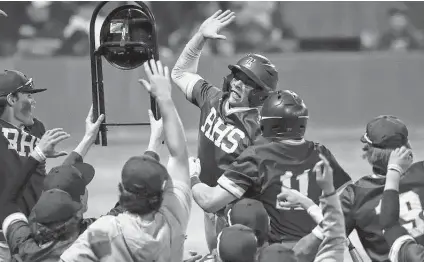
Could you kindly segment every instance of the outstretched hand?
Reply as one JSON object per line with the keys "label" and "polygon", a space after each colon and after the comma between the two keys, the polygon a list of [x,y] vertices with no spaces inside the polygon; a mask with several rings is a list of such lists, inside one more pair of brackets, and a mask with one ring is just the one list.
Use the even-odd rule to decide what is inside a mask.
{"label": "outstretched hand", "polygon": [[45,156],[47,158],[56,158],[58,157],[67,155],[67,151],[62,151],[58,152],[56,151],[55,146],[60,142],[69,138],[70,136],[69,134],[65,132],[62,128],[54,128],[56,129],[49,130],[45,132],[45,133],[40,140],[37,146]]}
{"label": "outstretched hand", "polygon": [[203,22],[199,29],[199,31],[203,36],[203,37],[211,39],[220,39],[225,40],[227,36],[221,35],[218,33],[225,27],[231,23],[235,18],[235,13],[230,11],[231,10],[226,10],[223,14],[221,9],[214,14]]}
{"label": "outstretched hand", "polygon": [[146,90],[158,100],[171,99],[171,82],[170,77],[169,70],[167,66],[163,66],[161,62],[152,59],[148,62],[144,62],[144,68],[149,82],[143,79],[140,79],[139,82],[142,83]]}
{"label": "outstretched hand", "polygon": [[91,106],[91,107],[85,121],[85,135],[93,144],[95,140],[99,131],[100,126],[104,119],[104,115],[103,114],[99,116],[97,120],[96,121],[93,117],[93,106]]}

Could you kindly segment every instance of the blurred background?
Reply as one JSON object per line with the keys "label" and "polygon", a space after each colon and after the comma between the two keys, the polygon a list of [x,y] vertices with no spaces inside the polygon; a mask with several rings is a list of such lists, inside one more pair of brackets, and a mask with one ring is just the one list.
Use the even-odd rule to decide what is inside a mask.
{"label": "blurred background", "polygon": [[[424,2],[418,2],[248,2],[234,1],[220,2],[165,2],[147,2],[156,16],[159,32],[159,42],[164,56],[177,55],[203,20],[219,9],[230,9],[237,12],[237,21],[224,32],[228,37],[227,41],[212,42],[205,48],[205,53],[224,56],[247,52],[281,53],[315,51],[354,51],[387,50],[394,52],[403,52],[413,50],[424,50]],[[88,52],[88,25],[93,10],[97,2],[60,1],[9,2],[0,2],[0,8],[10,15],[7,21],[0,24],[2,39],[0,46],[0,56],[6,57],[15,55],[30,56],[86,56]]]}

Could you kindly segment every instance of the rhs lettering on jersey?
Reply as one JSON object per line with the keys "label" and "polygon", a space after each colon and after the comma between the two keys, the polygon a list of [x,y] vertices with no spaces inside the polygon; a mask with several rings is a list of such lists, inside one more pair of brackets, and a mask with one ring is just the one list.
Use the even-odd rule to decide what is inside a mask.
{"label": "rhs lettering on jersey", "polygon": [[4,135],[9,142],[9,144],[8,148],[14,150],[21,156],[23,156],[28,157],[33,150],[36,146],[38,142],[38,138],[35,137],[25,132],[12,128],[2,128],[3,135]]}
{"label": "rhs lettering on jersey", "polygon": [[229,154],[234,153],[238,147],[239,141],[245,138],[245,133],[232,125],[226,125],[222,119],[218,116],[215,108],[211,108],[211,110],[209,113],[200,129],[208,139],[212,141],[216,147],[221,148],[225,152]]}

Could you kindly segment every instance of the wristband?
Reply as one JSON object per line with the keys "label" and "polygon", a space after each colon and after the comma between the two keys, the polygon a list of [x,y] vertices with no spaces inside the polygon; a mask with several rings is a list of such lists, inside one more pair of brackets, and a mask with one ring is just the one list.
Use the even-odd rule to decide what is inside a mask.
{"label": "wristband", "polygon": [[191,188],[192,188],[197,184],[202,183],[199,178],[198,176],[192,176],[190,179],[191,184]]}
{"label": "wristband", "polygon": [[38,161],[40,162],[44,162],[46,159],[46,157],[42,151],[38,146],[36,146],[33,152],[35,153],[35,154],[34,158]]}
{"label": "wristband", "polygon": [[313,205],[307,209],[307,213],[312,217],[314,221],[318,224],[323,220],[323,217],[321,208],[317,205]]}
{"label": "wristband", "polygon": [[323,230],[319,225],[317,226],[312,230],[312,234],[318,238],[318,239],[322,240],[324,239],[324,235]]}
{"label": "wristband", "polygon": [[399,165],[395,164],[389,164],[387,169],[389,170],[393,170],[397,172],[401,175],[404,174],[404,171]]}
{"label": "wristband", "polygon": [[321,198],[325,198],[330,197],[336,194],[338,192],[335,190],[332,192],[327,194],[323,194],[321,197]]}

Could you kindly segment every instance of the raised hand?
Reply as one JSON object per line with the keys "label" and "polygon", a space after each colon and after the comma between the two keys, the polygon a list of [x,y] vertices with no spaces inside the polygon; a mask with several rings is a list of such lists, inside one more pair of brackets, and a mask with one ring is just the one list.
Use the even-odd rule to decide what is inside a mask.
{"label": "raised hand", "polygon": [[67,155],[66,151],[57,152],[54,147],[60,142],[69,138],[70,136],[69,134],[65,132],[62,128],[56,128],[51,130],[46,131],[42,138],[40,140],[37,146],[45,156],[47,158],[56,158],[58,157]]}
{"label": "raised hand", "polygon": [[[166,99],[171,99],[171,82],[170,77],[169,70],[167,66],[163,67],[162,63],[160,61],[156,61],[153,59],[148,62],[144,63],[145,71],[149,82],[143,79],[140,79],[139,82],[143,84],[147,91],[154,96],[157,100]],[[150,63],[150,68],[149,66]]]}
{"label": "raised hand", "polygon": [[219,11],[218,11],[214,14],[203,22],[199,29],[199,31],[203,36],[203,37],[211,39],[221,39],[225,40],[227,38],[223,35],[220,35],[219,33],[221,29],[222,29],[231,23],[235,18],[235,13],[228,10],[223,13],[220,9]]}
{"label": "raised hand", "polygon": [[401,172],[405,172],[411,165],[413,161],[413,157],[411,149],[406,148],[408,147],[403,146],[400,148],[398,148],[391,152],[388,164],[388,166],[393,165],[400,167],[401,171]]}
{"label": "raised hand", "polygon": [[99,116],[97,120],[94,120],[93,117],[93,106],[91,106],[91,107],[85,121],[85,137],[89,139],[93,144],[95,140],[99,131],[100,126],[103,120],[104,120],[104,116],[103,114]]}
{"label": "raised hand", "polygon": [[334,192],[335,190],[333,182],[333,170],[329,162],[325,157],[325,156],[321,154],[318,156],[322,159],[315,166],[313,170],[316,174],[316,181],[319,187],[323,190],[324,194],[330,194]]}

